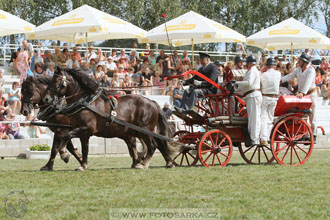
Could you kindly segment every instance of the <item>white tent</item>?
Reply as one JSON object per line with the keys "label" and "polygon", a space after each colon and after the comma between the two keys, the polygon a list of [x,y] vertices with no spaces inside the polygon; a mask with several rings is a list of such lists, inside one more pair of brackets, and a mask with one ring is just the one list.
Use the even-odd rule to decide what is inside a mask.
{"label": "white tent", "polygon": [[0,10],[0,36],[3,36],[15,34],[27,33],[32,32],[35,27],[34,25],[15,16],[2,10]]}
{"label": "white tent", "polygon": [[111,39],[121,39],[146,37],[146,31],[136,26],[117,17],[108,14],[87,5],[84,5],[65,14],[55,18],[37,27],[34,33],[27,35],[28,39],[60,40],[72,43],[83,43]]}
{"label": "white tent", "polygon": [[318,49],[330,49],[330,39],[318,32],[293,18],[290,18],[277,24],[256,33],[247,38],[247,43],[248,45],[257,47],[271,51],[273,50],[292,49],[290,50],[297,49],[313,48]]}

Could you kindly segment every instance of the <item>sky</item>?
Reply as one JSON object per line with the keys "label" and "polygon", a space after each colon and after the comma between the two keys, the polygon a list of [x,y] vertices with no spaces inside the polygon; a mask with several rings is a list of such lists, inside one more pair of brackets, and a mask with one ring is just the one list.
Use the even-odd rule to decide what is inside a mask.
{"label": "sky", "polygon": [[[318,14],[319,16],[318,20],[314,19],[312,20],[314,20],[312,28],[313,28],[322,33],[323,34],[325,34],[327,29],[326,26],[325,20],[323,15],[319,12]],[[330,37],[329,35],[328,37]]]}

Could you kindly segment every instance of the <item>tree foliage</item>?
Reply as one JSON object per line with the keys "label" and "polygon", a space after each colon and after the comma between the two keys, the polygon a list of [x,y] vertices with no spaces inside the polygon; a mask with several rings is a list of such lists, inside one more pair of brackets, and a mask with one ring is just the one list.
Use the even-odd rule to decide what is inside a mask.
{"label": "tree foliage", "polygon": [[[313,0],[275,0],[271,1],[267,0],[156,0],[114,0],[110,1],[98,0],[91,1],[83,0],[49,0],[45,1],[41,0],[0,0],[0,8],[18,16],[36,25],[40,25],[46,21],[83,5],[86,4],[108,13],[126,20],[146,30],[149,30],[165,22],[160,15],[164,12],[167,16],[168,21],[169,20],[191,10],[225,25],[247,36],[279,22],[290,17],[294,17],[309,25],[313,18],[317,17],[318,2]],[[325,16],[329,35],[330,15],[330,0],[320,0],[320,7]],[[123,46],[122,44],[130,41],[108,41],[114,46]],[[214,44],[203,45],[203,49],[213,48]]]}

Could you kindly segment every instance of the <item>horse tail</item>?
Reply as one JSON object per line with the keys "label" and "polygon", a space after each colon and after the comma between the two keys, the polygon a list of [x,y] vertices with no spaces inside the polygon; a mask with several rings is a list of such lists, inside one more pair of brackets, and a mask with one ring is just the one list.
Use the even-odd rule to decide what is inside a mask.
{"label": "horse tail", "polygon": [[[159,134],[167,137],[171,136],[171,134],[166,117],[164,113],[161,108],[157,102],[153,101],[157,107],[158,111],[158,118],[157,129]],[[178,146],[174,146],[170,143],[167,142],[167,141],[159,139],[160,138],[155,138],[156,142],[157,142],[158,148],[161,152],[162,148],[168,156],[169,155],[171,157],[181,149],[178,149]]]}

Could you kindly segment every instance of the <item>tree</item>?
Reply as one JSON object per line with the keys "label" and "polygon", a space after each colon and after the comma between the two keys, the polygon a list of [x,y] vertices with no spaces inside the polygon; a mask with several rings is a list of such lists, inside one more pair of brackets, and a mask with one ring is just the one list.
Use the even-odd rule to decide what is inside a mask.
{"label": "tree", "polygon": [[324,16],[327,29],[326,35],[329,37],[330,37],[330,0],[320,0],[319,3],[319,8],[321,12],[322,15]]}

